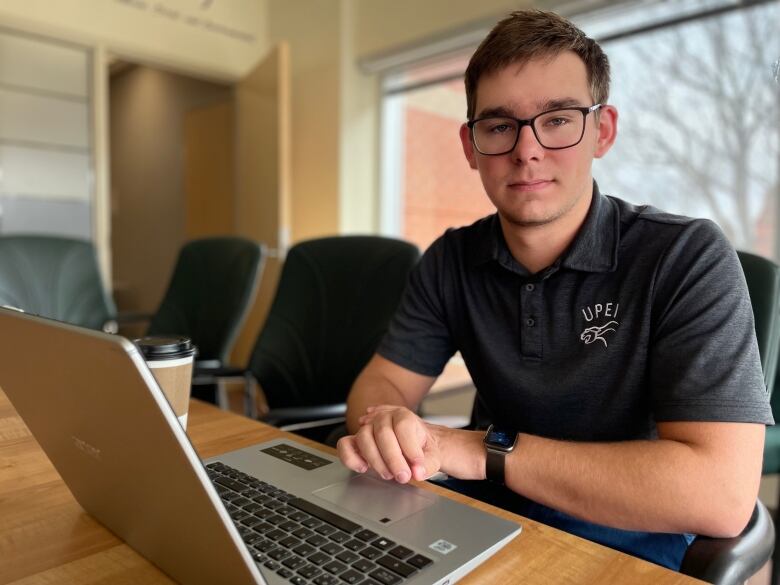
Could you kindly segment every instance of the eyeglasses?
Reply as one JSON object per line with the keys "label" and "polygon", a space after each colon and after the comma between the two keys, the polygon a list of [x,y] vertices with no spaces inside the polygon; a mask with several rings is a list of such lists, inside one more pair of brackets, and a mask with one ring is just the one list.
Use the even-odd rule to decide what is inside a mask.
{"label": "eyeglasses", "polygon": [[546,111],[528,119],[521,119],[510,117],[485,117],[469,121],[467,125],[471,131],[473,143],[479,153],[486,155],[500,155],[508,153],[515,149],[523,126],[530,126],[536,138],[542,147],[552,150],[570,148],[580,143],[584,135],[586,117],[603,106],[603,104],[595,104],[589,107],[572,107]]}

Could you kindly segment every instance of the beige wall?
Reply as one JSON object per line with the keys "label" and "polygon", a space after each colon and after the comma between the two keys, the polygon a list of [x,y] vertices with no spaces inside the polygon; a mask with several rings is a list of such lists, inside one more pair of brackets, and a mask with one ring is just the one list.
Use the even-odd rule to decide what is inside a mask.
{"label": "beige wall", "polygon": [[291,241],[338,233],[339,151],[339,134],[340,66],[339,59],[340,31],[340,2],[332,0],[268,0],[269,43],[288,40],[290,50],[292,107],[291,112]]}
{"label": "beige wall", "polygon": [[103,46],[112,52],[137,60],[222,78],[234,78],[244,74],[267,49],[266,36],[266,0],[233,0],[205,3],[199,0],[3,0],[0,4],[0,23],[85,44]]}
{"label": "beige wall", "polygon": [[113,77],[110,84],[110,127],[113,276],[116,299],[120,310],[152,312],[156,309],[169,282],[177,254],[185,240],[185,208],[183,156],[184,115],[188,110],[213,103],[230,101],[231,87],[189,78],[145,67],[133,67]]}

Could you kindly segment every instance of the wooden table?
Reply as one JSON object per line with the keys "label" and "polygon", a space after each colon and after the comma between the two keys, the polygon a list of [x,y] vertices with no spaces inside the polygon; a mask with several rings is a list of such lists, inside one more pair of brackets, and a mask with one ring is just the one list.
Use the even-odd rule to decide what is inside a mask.
{"label": "wooden table", "polygon": [[[74,499],[4,394],[0,389],[0,584],[29,585],[145,585],[172,584],[171,580],[83,511]],[[670,585],[700,582],[535,522],[452,493],[436,486],[422,484],[427,488],[524,524],[521,535],[461,581],[465,584],[515,585],[588,584]],[[277,437],[284,433],[268,426],[193,400],[190,412],[188,432],[196,449],[203,458]]]}

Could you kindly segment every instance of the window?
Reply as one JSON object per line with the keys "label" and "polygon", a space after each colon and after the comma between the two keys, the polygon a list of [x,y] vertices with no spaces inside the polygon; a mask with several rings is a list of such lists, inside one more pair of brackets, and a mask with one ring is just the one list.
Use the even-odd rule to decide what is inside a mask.
{"label": "window", "polygon": [[[575,18],[588,33],[599,38],[613,65],[612,101],[620,111],[618,143],[593,169],[602,191],[636,203],[649,203],[670,212],[710,218],[717,222],[736,247],[780,259],[780,241],[777,237],[780,187],[780,89],[772,69],[780,53],[780,2],[762,2],[743,8],[733,2],[677,1],[625,10],[608,10]],[[483,190],[478,175],[467,167],[457,135],[466,111],[462,75],[472,48],[436,62],[407,67],[403,72],[384,76],[382,160],[382,231],[401,236],[425,248],[448,227],[466,225],[494,211]]]}

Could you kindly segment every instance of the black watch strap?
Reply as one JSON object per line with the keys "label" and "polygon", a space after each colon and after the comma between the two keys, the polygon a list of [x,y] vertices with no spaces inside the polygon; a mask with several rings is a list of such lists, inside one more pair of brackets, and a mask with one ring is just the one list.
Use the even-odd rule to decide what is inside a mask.
{"label": "black watch strap", "polygon": [[489,481],[503,485],[505,484],[505,463],[506,453],[494,451],[490,449],[487,449],[486,466],[486,477]]}

